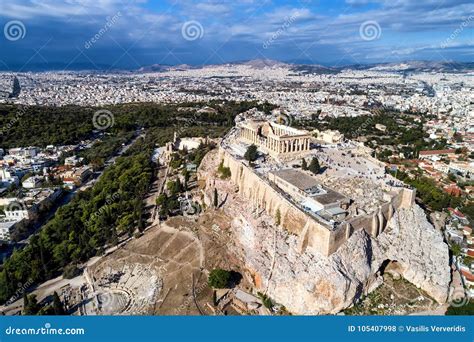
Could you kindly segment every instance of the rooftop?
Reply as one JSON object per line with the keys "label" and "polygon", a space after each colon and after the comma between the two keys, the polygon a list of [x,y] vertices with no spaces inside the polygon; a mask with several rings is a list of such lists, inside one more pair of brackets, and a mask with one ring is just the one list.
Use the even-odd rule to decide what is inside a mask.
{"label": "rooftop", "polygon": [[315,178],[301,171],[293,169],[282,169],[284,170],[273,171],[272,173],[276,176],[293,185],[311,197],[317,197],[317,201],[322,204],[326,205],[342,201],[343,201],[347,198],[341,194],[337,192],[322,186]]}

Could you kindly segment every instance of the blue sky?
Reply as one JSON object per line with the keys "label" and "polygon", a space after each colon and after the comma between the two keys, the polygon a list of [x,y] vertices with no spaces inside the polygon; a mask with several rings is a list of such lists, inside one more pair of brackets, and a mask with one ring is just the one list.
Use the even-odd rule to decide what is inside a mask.
{"label": "blue sky", "polygon": [[200,65],[263,58],[314,64],[337,65],[394,62],[416,59],[446,61],[474,61],[474,0],[350,0],[319,1],[305,0],[290,1],[282,0],[228,0],[222,1],[158,0],[6,0],[0,3],[0,70],[71,69],[91,68],[106,69],[133,69],[152,64],[187,64]]}

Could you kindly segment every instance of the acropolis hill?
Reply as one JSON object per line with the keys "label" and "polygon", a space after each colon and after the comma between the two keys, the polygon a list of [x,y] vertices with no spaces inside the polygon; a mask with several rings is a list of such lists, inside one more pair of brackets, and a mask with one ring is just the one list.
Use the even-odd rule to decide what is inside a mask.
{"label": "acropolis hill", "polygon": [[[332,153],[324,157],[316,147],[316,142],[312,142],[312,135],[305,131],[263,120],[243,119],[221,144],[220,156],[225,166],[230,168],[232,181],[239,186],[240,193],[251,202],[256,209],[264,210],[272,217],[280,216],[281,226],[299,237],[300,249],[311,248],[325,255],[333,254],[355,231],[363,229],[375,237],[383,232],[388,222],[399,208],[408,208],[414,204],[415,191],[406,187],[390,175],[385,174],[383,165],[373,158],[362,147],[348,145],[343,148],[327,148]],[[303,157],[309,162],[313,155],[320,159],[331,158],[334,163],[342,162],[347,164],[346,169],[360,169],[355,178],[359,180],[348,187],[338,181],[337,174],[328,170],[321,175],[314,176],[310,171],[301,170],[300,165]],[[259,160],[251,167],[243,157],[248,144],[255,144],[262,151],[269,155],[263,160]],[[368,186],[372,187],[374,203],[367,203],[367,198],[359,198],[358,192]],[[341,151],[347,151],[347,159],[336,155]]]}
{"label": "acropolis hill", "polygon": [[[236,126],[222,139],[218,151],[213,151],[206,156],[198,172],[206,204],[211,208],[214,189],[218,191],[223,203],[221,207],[232,221],[228,231],[231,236],[229,246],[247,267],[247,273],[257,290],[264,291],[292,312],[300,314],[320,314],[335,313],[354,304],[357,299],[375,289],[383,282],[382,273],[389,272],[401,276],[423,290],[439,303],[446,302],[450,280],[448,248],[441,235],[427,220],[423,211],[415,202],[415,191],[386,173],[384,164],[372,157],[370,151],[362,145],[346,140],[336,132],[308,132],[283,125],[276,119],[257,112],[247,112],[236,117]],[[308,165],[313,156],[318,159],[322,167],[317,175],[302,168],[303,157]],[[251,144],[258,146],[258,159],[249,164],[244,155]],[[219,174],[219,165],[230,169],[230,177],[224,180]]]}

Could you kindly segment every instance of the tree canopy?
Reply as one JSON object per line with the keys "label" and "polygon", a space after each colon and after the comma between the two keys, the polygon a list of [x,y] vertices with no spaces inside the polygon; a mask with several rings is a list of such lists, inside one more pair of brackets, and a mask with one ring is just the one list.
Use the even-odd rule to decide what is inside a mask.
{"label": "tree canopy", "polygon": [[318,174],[321,170],[321,168],[318,159],[315,157],[313,157],[308,168],[313,174]]}
{"label": "tree canopy", "polygon": [[252,162],[256,160],[258,156],[258,152],[257,147],[256,145],[252,144],[247,149],[244,155],[244,158],[250,162]]}

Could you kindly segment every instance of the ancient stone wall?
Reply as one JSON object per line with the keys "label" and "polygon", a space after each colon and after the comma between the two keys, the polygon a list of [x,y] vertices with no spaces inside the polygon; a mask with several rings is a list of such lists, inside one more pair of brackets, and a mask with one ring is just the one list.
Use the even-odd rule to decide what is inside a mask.
{"label": "ancient stone wall", "polygon": [[376,212],[351,219],[334,229],[316,221],[295,205],[286,199],[277,188],[261,178],[250,168],[234,157],[221,147],[219,153],[219,160],[224,160],[224,166],[231,168],[231,181],[237,185],[242,196],[250,201],[256,211],[265,210],[270,216],[276,217],[279,210],[281,226],[289,232],[299,237],[301,250],[311,248],[327,256],[335,252],[356,231],[364,229],[371,235],[375,237],[384,231],[388,221],[393,217],[395,211],[402,207],[409,208],[414,204],[414,190],[402,188],[399,193],[392,197],[391,202],[383,205]]}

